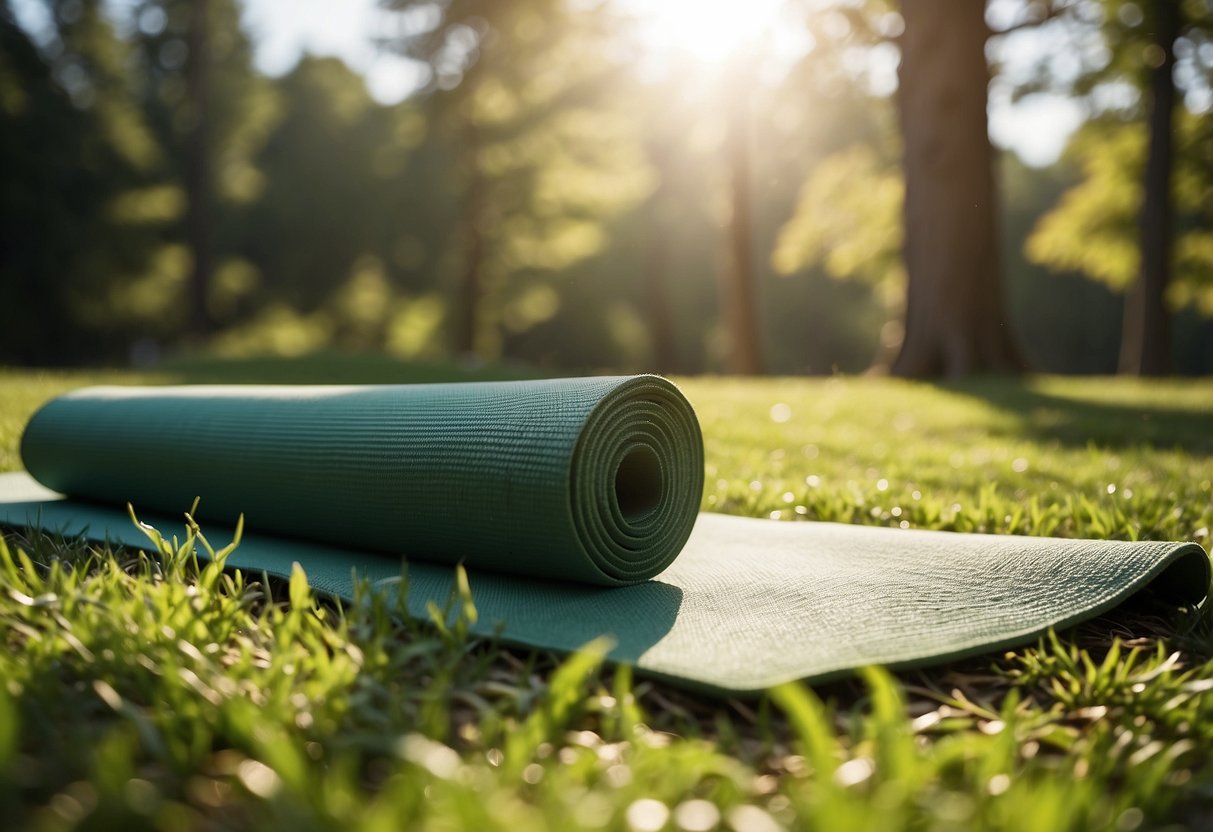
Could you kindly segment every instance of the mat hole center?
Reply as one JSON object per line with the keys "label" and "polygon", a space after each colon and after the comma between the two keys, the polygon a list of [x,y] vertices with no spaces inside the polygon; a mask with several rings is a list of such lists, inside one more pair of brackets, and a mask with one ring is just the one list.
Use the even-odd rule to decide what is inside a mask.
{"label": "mat hole center", "polygon": [[650,448],[637,448],[628,452],[620,463],[615,475],[615,495],[617,504],[625,520],[629,522],[637,522],[657,508],[661,498],[663,489],[663,479],[660,463],[655,453]]}

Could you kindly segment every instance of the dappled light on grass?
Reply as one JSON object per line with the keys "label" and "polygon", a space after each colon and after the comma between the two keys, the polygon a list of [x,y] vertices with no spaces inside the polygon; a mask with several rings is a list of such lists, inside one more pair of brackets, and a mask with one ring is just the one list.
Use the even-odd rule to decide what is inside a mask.
{"label": "dappled light on grass", "polygon": [[705,510],[785,520],[818,520],[956,531],[1126,539],[1196,539],[1208,552],[1213,521],[1213,492],[1208,471],[1213,390],[1204,382],[1147,383],[1042,379],[1030,382],[995,380],[943,387],[927,387],[888,380],[839,378],[827,380],[686,380],[683,387],[702,420],[706,451]]}
{"label": "dappled light on grass", "polygon": [[[298,568],[288,582],[264,584],[198,561],[189,543],[171,544],[168,529],[150,533],[157,558],[40,537],[0,543],[0,630],[6,642],[0,656],[0,798],[8,818],[57,829],[84,821],[168,829],[223,820],[241,829],[296,824],[402,828],[440,822],[467,830],[663,829],[763,832],[816,823],[823,829],[908,828],[947,823],[1011,830],[1124,828],[1125,818],[1164,819],[1205,762],[1213,695],[1197,665],[1209,645],[1189,636],[1185,653],[1112,644],[1099,655],[1053,636],[1007,657],[981,683],[974,662],[900,682],[881,670],[816,693],[798,684],[782,685],[760,703],[713,704],[600,668],[608,644],[596,643],[556,666],[546,657],[510,651],[468,636],[476,601],[464,584],[424,622],[409,622],[392,587],[362,586],[354,603],[338,606],[315,596]],[[221,557],[190,527],[184,538]]]}
{"label": "dappled light on grass", "polygon": [[[1213,626],[1207,610],[1179,612],[1144,603],[1030,647],[893,678],[882,672],[812,690],[790,684],[749,703],[708,700],[603,665],[601,643],[565,661],[469,636],[477,598],[465,588],[436,604],[428,621],[412,621],[399,609],[395,586],[363,587],[352,605],[317,597],[300,570],[287,582],[221,572],[182,549],[186,529],[161,527],[158,559],[44,536],[7,538],[0,561],[0,812],[54,829],[88,822],[159,828],[225,823],[238,828],[319,826],[408,828],[440,823],[468,830],[630,829],[656,821],[687,832],[715,817],[715,828],[743,832],[813,828],[1115,829],[1176,823],[1206,814],[1213,727]],[[787,380],[687,379],[682,384],[704,423],[709,467],[706,508],[760,516],[1065,536],[1195,538],[1208,550],[1212,498],[1207,423],[1213,395],[1207,382],[1135,383],[1054,379],[941,388],[879,379]],[[361,380],[433,379],[445,370],[329,356],[285,362],[202,363],[175,371],[211,380],[336,380],[359,371]],[[11,455],[20,425],[44,398],[84,382],[84,376],[1,375],[0,445]],[[1149,410],[1149,432],[1129,429]],[[1105,435],[1109,418],[1123,428]]]}

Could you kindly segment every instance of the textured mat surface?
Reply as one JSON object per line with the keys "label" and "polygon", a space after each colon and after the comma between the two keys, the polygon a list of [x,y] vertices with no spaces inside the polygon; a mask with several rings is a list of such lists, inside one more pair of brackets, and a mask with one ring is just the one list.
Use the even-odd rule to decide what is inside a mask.
{"label": "textured mat surface", "polygon": [[908,667],[1020,644],[1047,630],[1104,612],[1150,582],[1177,603],[1200,603],[1209,589],[1209,559],[1197,544],[1109,542],[975,535],[694,515],[702,487],[702,447],[692,411],[672,385],[651,377],[628,378],[391,388],[216,388],[96,389],[56,400],[34,416],[23,442],[25,464],[43,483],[95,501],[68,500],[22,473],[0,475],[0,523],[143,546],[147,541],[119,505],[129,498],[165,534],[180,533],[180,511],[201,493],[203,526],[213,541],[227,541],[234,511],[246,511],[248,532],[229,565],[283,576],[299,561],[318,590],[349,597],[355,574],[393,586],[408,555],[409,611],[423,617],[427,600],[445,601],[452,586],[451,562],[465,562],[480,617],[476,629],[518,644],[568,651],[604,633],[616,637],[613,659],[676,682],[723,693],[747,693],[790,679],[824,680],[869,663]]}
{"label": "textured mat surface", "polygon": [[201,517],[231,522],[243,512],[253,528],[294,537],[521,574],[613,585],[648,580],[671,562],[689,536],[703,488],[703,445],[693,410],[672,383],[652,376],[491,383],[348,387],[207,386],[146,388],[89,388],[52,400],[33,416],[22,437],[21,454],[26,468],[42,485],[78,497],[177,513],[201,496]]}

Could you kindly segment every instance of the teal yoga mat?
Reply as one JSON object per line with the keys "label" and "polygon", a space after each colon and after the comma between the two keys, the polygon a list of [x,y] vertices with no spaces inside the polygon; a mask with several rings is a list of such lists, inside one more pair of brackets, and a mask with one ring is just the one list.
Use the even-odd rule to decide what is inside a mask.
{"label": "teal yoga mat", "polygon": [[449,596],[456,561],[466,564],[482,633],[527,646],[570,652],[601,634],[616,639],[611,659],[684,685],[726,694],[751,693],[789,679],[825,680],[872,663],[905,668],[1025,643],[1051,627],[1065,626],[1106,611],[1151,582],[1177,605],[1202,603],[1210,583],[1209,559],[1197,544],[1108,542],[949,533],[750,519],[696,513],[703,484],[702,442],[692,408],[672,384],[655,376],[517,382],[367,387],[256,387],[92,388],[53,400],[34,416],[21,439],[26,473],[0,475],[0,523],[139,546],[148,543],[124,511],[126,500],[166,535],[181,529],[180,513],[201,496],[199,518],[212,541],[229,537],[237,513],[246,514],[246,538],[228,561],[230,567],[285,576],[298,561],[317,590],[349,598],[357,576],[394,591],[406,560],[409,611],[424,618],[427,602]]}

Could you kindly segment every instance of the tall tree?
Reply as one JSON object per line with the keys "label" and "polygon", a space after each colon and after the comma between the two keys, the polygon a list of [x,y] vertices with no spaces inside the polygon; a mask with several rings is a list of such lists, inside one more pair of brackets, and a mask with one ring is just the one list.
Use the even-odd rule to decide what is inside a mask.
{"label": "tall tree", "polygon": [[670,214],[672,210],[671,178],[672,148],[662,141],[650,140],[647,145],[648,159],[657,176],[657,183],[648,205],[649,220],[641,269],[645,292],[644,302],[647,309],[652,353],[653,369],[659,372],[676,372],[679,366],[675,315],[670,295],[669,274],[671,266],[669,254]]}
{"label": "tall tree", "polygon": [[123,358],[129,345],[155,327],[128,301],[132,275],[140,275],[154,258],[158,230],[146,220],[160,187],[155,169],[162,156],[129,83],[131,46],[119,36],[100,0],[48,3],[49,29],[40,34],[41,53],[13,20],[6,3],[0,9],[0,156],[4,161],[4,187],[0,189],[0,307],[40,309],[38,316],[13,317],[0,335],[0,354],[25,363],[55,363]]}
{"label": "tall tree", "polygon": [[[1149,156],[1150,130],[1140,122],[1126,124],[1116,116],[1107,115],[1084,126],[1071,141],[1066,153],[1078,162],[1083,178],[1063,194],[1056,204],[1038,219],[1027,242],[1026,253],[1031,260],[1058,271],[1077,272],[1120,292],[1130,292],[1140,284],[1144,269],[1141,236],[1145,186],[1143,173]],[[1172,232],[1168,236],[1170,275],[1165,290],[1163,316],[1186,305],[1205,317],[1213,316],[1213,165],[1213,125],[1207,117],[1180,109],[1176,114],[1173,137],[1173,180],[1170,211]]]}
{"label": "tall tree", "polygon": [[[1176,164],[1184,162],[1176,149],[1175,116],[1183,86],[1208,91],[1213,81],[1213,19],[1207,0],[1158,0],[1146,3],[1129,0],[1052,0],[1042,6],[1049,26],[1060,27],[1073,44],[1058,67],[1050,55],[1041,60],[1035,76],[1020,92],[1048,89],[1082,98],[1096,119],[1106,115],[1119,122],[1137,121],[1145,127],[1147,138],[1144,163],[1133,166],[1140,183],[1135,210],[1136,254],[1134,272],[1128,281],[1112,280],[1125,291],[1119,370],[1126,374],[1156,375],[1169,372],[1171,365],[1170,323],[1177,255]],[[1102,156],[1099,145],[1081,140],[1077,149]],[[1196,164],[1207,166],[1207,157]]]}
{"label": "tall tree", "polygon": [[867,144],[858,144],[821,159],[803,185],[795,213],[781,229],[770,261],[777,272],[788,275],[819,265],[830,278],[870,284],[874,298],[885,316],[870,370],[887,373],[903,341],[902,324],[906,283],[902,255],[904,243],[901,215],[904,204],[904,182],[892,153],[882,153]]}
{"label": "tall tree", "polygon": [[1173,170],[1173,146],[1175,43],[1181,31],[1180,0],[1158,0],[1151,4],[1154,66],[1149,70],[1147,112],[1149,142],[1143,182],[1144,192],[1140,212],[1140,274],[1126,299],[1120,361],[1120,372],[1135,375],[1165,375],[1171,370],[1170,317],[1166,302],[1167,289],[1172,276],[1173,204],[1172,188]]}
{"label": "tall tree", "polygon": [[449,224],[450,206],[441,193],[450,183],[446,156],[423,159],[426,171],[412,166],[414,152],[426,137],[426,124],[413,101],[385,107],[372,100],[363,77],[336,58],[306,56],[276,84],[281,116],[253,161],[264,178],[263,189],[241,217],[246,230],[239,251],[261,275],[234,313],[280,304],[306,316],[323,310],[362,264],[375,259],[387,269],[396,288],[423,278],[417,272],[432,270],[435,264],[425,240],[443,234]]}
{"label": "tall tree", "polygon": [[755,78],[745,69],[752,65],[755,56],[746,51],[739,51],[733,58],[724,83],[725,97],[725,167],[728,172],[728,215],[726,225],[726,255],[720,278],[721,311],[728,337],[728,370],[738,375],[757,375],[763,372],[760,330],[758,323],[758,284],[754,266],[750,173],[750,134],[752,119],[748,104]]}
{"label": "tall tree", "polygon": [[186,198],[185,234],[191,256],[189,287],[190,330],[195,338],[204,338],[212,333],[213,325],[209,296],[213,266],[211,158],[211,76],[210,17],[208,0],[190,0],[188,29],[186,35],[187,53],[185,71],[186,89],[184,155],[184,179]]}
{"label": "tall tree", "polygon": [[905,29],[900,39],[899,116],[904,146],[905,199],[904,216],[905,239],[904,256],[908,281],[904,343],[892,369],[895,374],[915,377],[952,376],[986,372],[1013,373],[1024,369],[1005,310],[997,238],[997,195],[986,115],[989,74],[984,47],[990,34],[984,16],[984,4],[963,0],[901,0]]}
{"label": "tall tree", "polygon": [[461,267],[452,345],[456,354],[471,355],[483,350],[481,335],[483,329],[486,260],[488,253],[486,228],[490,213],[487,177],[481,162],[483,147],[482,132],[468,103],[476,98],[479,77],[483,74],[483,66],[472,65],[464,76],[462,87],[464,110],[459,131],[459,149],[458,168],[462,186],[461,210],[459,216],[459,239]]}
{"label": "tall tree", "polygon": [[[93,344],[74,323],[69,300],[77,281],[82,237],[88,237],[93,215],[100,213],[110,192],[108,177],[96,177],[86,164],[73,169],[66,163],[95,150],[96,113],[74,107],[66,92],[58,85],[27,35],[12,19],[6,3],[0,7],[0,156],[5,167],[0,195],[0,307],[9,312],[0,331],[0,361],[27,364],[65,363],[80,359]],[[22,310],[38,310],[36,315],[18,313]]]}
{"label": "tall tree", "polygon": [[434,81],[427,92],[438,125],[456,147],[460,162],[462,206],[451,259],[458,261],[451,342],[455,350],[492,358],[501,354],[508,337],[552,317],[559,308],[559,296],[549,282],[550,276],[598,253],[606,243],[606,220],[639,203],[652,182],[636,130],[611,104],[615,70],[605,47],[612,35],[604,8],[547,0],[453,0],[440,6],[423,0],[385,0],[388,6],[402,11],[427,9],[439,15],[395,44],[399,49],[431,66]]}
{"label": "tall tree", "polygon": [[136,77],[144,111],[164,150],[163,175],[181,189],[183,210],[165,237],[179,251],[173,272],[180,289],[176,301],[186,311],[181,325],[196,341],[208,337],[220,323],[215,313],[215,276],[229,265],[239,243],[243,210],[256,199],[265,180],[253,162],[278,115],[272,82],[253,69],[251,43],[240,27],[240,6],[233,0],[142,0],[132,7],[137,26],[135,41],[142,59]]}

